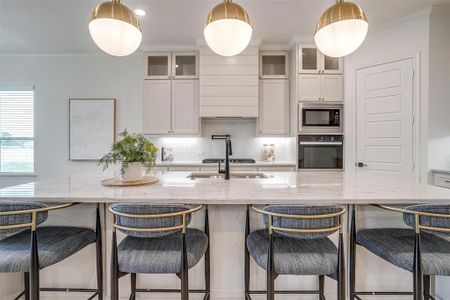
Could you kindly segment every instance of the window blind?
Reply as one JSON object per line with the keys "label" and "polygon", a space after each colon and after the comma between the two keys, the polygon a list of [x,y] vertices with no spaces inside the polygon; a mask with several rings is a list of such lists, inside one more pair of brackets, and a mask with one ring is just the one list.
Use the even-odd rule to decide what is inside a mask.
{"label": "window blind", "polygon": [[7,89],[3,87],[0,90],[0,173],[34,173],[34,93],[33,89]]}

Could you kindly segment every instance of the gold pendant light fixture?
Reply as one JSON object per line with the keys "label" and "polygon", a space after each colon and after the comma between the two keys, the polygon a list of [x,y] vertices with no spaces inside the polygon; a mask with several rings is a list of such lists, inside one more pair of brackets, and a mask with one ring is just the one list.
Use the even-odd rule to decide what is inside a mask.
{"label": "gold pendant light fixture", "polygon": [[114,56],[126,56],[135,52],[141,43],[142,39],[142,33],[138,20],[134,14],[129,8],[122,4],[122,0],[113,0],[110,2],[105,2],[98,5],[93,12],[89,25],[89,32],[96,45],[102,50],[107,53]]}
{"label": "gold pendant light fixture", "polygon": [[223,3],[216,6],[211,10],[207,18],[206,25],[204,29],[204,35],[207,45],[216,53],[222,56],[233,56],[242,52],[249,45],[252,35],[252,28],[248,14],[240,5],[232,2],[232,0],[223,0]]}
{"label": "gold pendant light fixture", "polygon": [[366,38],[368,30],[368,22],[365,14],[361,7],[354,3],[348,2],[344,2],[344,0],[336,0],[336,3],[325,11],[318,22],[315,34],[315,42],[320,51],[326,55],[332,57],[342,57],[350,54],[359,48]]}

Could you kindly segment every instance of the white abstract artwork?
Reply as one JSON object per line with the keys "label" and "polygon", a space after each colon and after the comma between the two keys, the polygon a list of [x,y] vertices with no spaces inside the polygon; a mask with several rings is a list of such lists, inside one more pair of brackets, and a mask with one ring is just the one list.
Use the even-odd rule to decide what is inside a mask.
{"label": "white abstract artwork", "polygon": [[115,140],[115,99],[69,99],[69,111],[70,129],[69,142],[70,160],[98,160],[104,155],[110,151],[111,147]]}

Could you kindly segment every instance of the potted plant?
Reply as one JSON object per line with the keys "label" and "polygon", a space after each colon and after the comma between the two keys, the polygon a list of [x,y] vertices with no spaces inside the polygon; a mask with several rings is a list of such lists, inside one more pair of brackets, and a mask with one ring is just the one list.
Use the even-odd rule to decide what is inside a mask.
{"label": "potted plant", "polygon": [[144,167],[148,172],[155,164],[158,148],[155,146],[141,134],[129,134],[126,129],[119,135],[123,138],[112,145],[111,151],[105,155],[100,159],[99,164],[103,164],[103,171],[112,164],[121,163],[121,175],[123,181],[138,181],[143,179],[143,171]]}

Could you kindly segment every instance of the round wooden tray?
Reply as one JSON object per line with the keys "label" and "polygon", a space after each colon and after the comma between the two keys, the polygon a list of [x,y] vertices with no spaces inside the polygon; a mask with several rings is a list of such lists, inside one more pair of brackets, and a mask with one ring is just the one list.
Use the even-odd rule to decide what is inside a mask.
{"label": "round wooden tray", "polygon": [[159,178],[149,176],[145,176],[142,180],[136,181],[122,181],[121,178],[116,177],[112,178],[109,178],[101,181],[102,185],[107,186],[116,186],[121,187],[134,186],[138,186],[154,184],[159,182]]}

